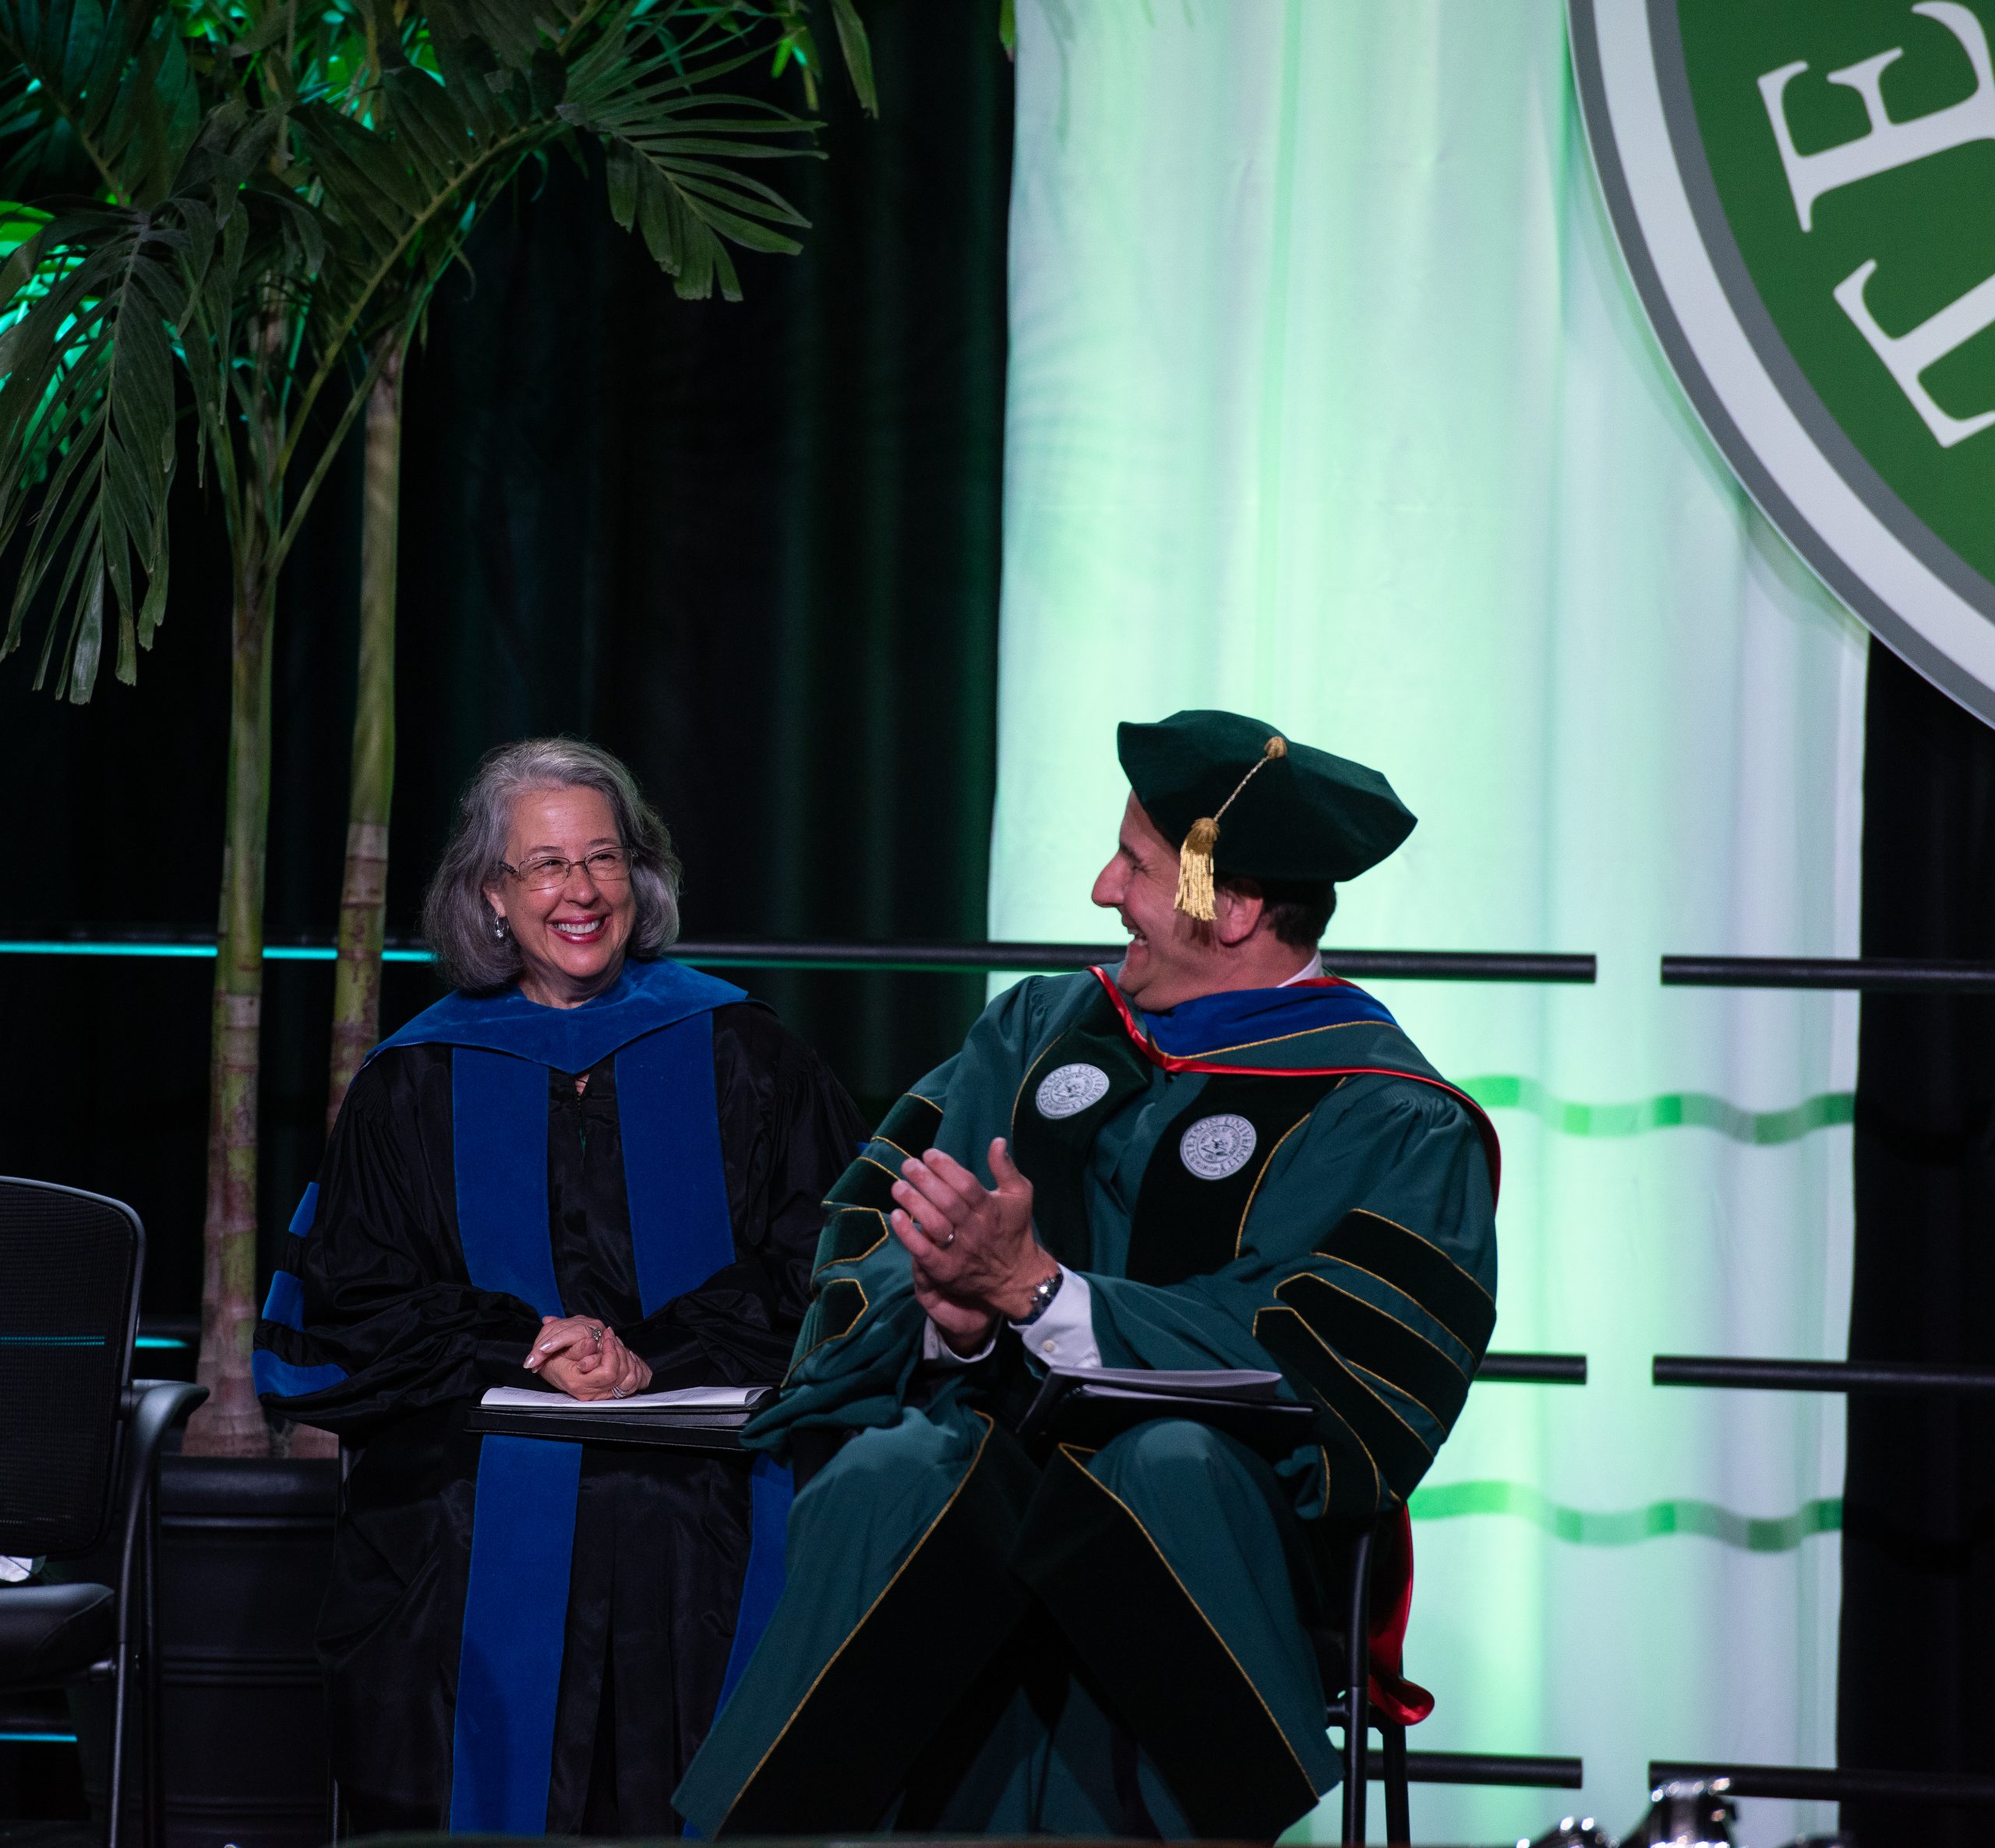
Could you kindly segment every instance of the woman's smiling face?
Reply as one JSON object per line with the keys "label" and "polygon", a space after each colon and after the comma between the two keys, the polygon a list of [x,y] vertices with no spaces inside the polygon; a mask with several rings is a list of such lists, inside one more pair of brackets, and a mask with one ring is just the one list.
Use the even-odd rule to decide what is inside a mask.
{"label": "woman's smiling face", "polygon": [[[623,848],[610,803],[601,792],[584,786],[528,790],[514,799],[505,857],[507,867],[484,892],[493,910],[508,924],[525,963],[519,985],[528,998],[546,1006],[575,1006],[610,986],[620,971],[635,918],[636,900],[626,862],[618,875],[609,875],[601,864],[594,873],[585,863],[591,854],[618,853]],[[570,861],[564,876],[552,879],[545,862]]]}

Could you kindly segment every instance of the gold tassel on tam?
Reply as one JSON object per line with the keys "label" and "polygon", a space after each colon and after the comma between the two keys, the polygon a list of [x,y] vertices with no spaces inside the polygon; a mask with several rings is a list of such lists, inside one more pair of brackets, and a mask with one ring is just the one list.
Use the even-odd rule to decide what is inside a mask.
{"label": "gold tassel on tam", "polygon": [[1195,820],[1181,843],[1175,908],[1198,920],[1210,923],[1216,917],[1213,856],[1219,834],[1219,820],[1261,768],[1268,761],[1287,756],[1287,740],[1277,734],[1267,740],[1262,757],[1253,765],[1213,816]]}
{"label": "gold tassel on tam", "polygon": [[1215,916],[1213,854],[1218,833],[1217,820],[1206,817],[1194,822],[1181,847],[1175,908],[1199,920],[1210,922]]}

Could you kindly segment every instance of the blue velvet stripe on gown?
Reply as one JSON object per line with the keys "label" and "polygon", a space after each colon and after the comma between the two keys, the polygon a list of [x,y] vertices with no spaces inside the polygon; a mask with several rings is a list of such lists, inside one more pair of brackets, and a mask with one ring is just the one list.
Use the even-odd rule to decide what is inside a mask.
{"label": "blue velvet stripe on gown", "polygon": [[[486,1435],[480,1447],[454,1717],[450,1826],[454,1832],[542,1833],[545,1829],[581,1457],[581,1444]],[[453,1055],[453,1097],[458,1220],[468,1274],[477,1286],[521,1297],[544,1314],[563,1313],[548,1236],[546,1207],[546,1072],[541,1065],[503,1054],[459,1046]]]}
{"label": "blue velvet stripe on gown", "polygon": [[[252,1353],[252,1376],[256,1392],[297,1397],[343,1383],[349,1376],[344,1368],[330,1362],[312,1366],[299,1366],[259,1346]],[[281,1268],[274,1271],[262,1313],[264,1320],[293,1330],[302,1329],[302,1288],[296,1274]],[[302,1240],[309,1236],[315,1218],[319,1188],[316,1182],[308,1184],[288,1228],[291,1237]]]}
{"label": "blue velvet stripe on gown", "polygon": [[[633,1242],[645,1316],[731,1263],[734,1253],[715,1104],[711,1012],[702,1008],[649,1031],[613,989],[609,1008],[570,1010],[578,1031],[564,1037],[544,1014],[486,1023],[482,1045],[454,1045],[454,1113],[459,1228],[472,1282],[521,1297],[549,1316],[564,1313],[552,1263],[546,1222],[546,1062],[564,1071],[584,1069],[620,1033],[637,1025],[640,1035],[616,1049],[617,1086]],[[450,1826],[454,1832],[542,1833],[546,1823],[581,1452],[580,1443],[486,1436],[480,1454],[454,1723]],[[774,1601],[759,1585],[781,1569],[781,1534],[767,1544],[765,1518],[756,1519],[742,1617]],[[708,977],[691,977],[697,998],[708,1000]],[[513,1039],[526,1056],[486,1048]],[[447,1024],[454,1034],[478,1030],[469,1020]],[[758,1517],[772,1490],[757,1484]]]}

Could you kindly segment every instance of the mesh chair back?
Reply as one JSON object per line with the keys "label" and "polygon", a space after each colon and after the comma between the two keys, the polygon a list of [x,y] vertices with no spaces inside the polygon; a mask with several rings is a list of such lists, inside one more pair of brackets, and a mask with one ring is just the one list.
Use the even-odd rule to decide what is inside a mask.
{"label": "mesh chair back", "polygon": [[120,1202],[51,1184],[0,1178],[0,1553],[63,1556],[87,1550],[99,1539],[110,1514],[119,1417],[130,1376],[144,1235],[137,1216]]}

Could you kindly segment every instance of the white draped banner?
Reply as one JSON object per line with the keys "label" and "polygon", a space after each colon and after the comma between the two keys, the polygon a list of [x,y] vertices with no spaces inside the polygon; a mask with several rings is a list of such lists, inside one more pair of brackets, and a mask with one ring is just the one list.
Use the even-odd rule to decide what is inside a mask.
{"label": "white draped banner", "polygon": [[[1584,1389],[1484,1383],[1414,1502],[1419,1570],[1408,1668],[1439,1697],[1416,1747],[1584,1755],[1584,1793],[1415,1789],[1421,1839],[1512,1841],[1581,1806],[1619,1832],[1640,1811],[1651,1757],[1833,1764],[1841,1402],[1651,1387],[1655,1353],[1838,1355],[1847,1318],[1853,999],[1661,988],[1662,952],[1848,954],[1856,952],[1864,637],[1761,521],[1696,425],[1640,317],[1589,170],[1557,0],[1019,0],[998,772],[990,921],[996,938],[1085,942],[1115,934],[1086,898],[1120,812],[1114,723],[1201,705],[1231,707],[1382,769],[1422,820],[1399,856],[1341,894],[1334,945],[1597,952],[1595,988],[1380,984],[1418,1044],[1490,1106],[1505,1143],[1499,1348],[1587,1352]],[[1749,1839],[1762,1845],[1831,1818],[1819,1808],[1749,1805]]]}

